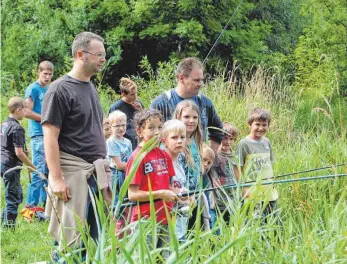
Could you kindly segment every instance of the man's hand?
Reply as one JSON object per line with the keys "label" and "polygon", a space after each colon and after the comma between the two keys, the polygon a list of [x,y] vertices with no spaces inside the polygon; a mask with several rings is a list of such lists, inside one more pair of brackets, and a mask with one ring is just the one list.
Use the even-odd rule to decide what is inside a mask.
{"label": "man's hand", "polygon": [[178,198],[176,194],[170,190],[162,190],[161,196],[161,200],[162,198],[163,200],[168,202],[172,202],[176,200]]}
{"label": "man's hand", "polygon": [[135,102],[131,104],[137,111],[142,111],[143,109],[140,103],[136,101]]}
{"label": "man's hand", "polygon": [[37,167],[36,166],[34,167],[28,166],[28,170],[31,172],[36,172],[37,171]]}
{"label": "man's hand", "polygon": [[68,202],[71,198],[70,191],[68,187],[65,183],[63,179],[54,180],[52,176],[49,181],[50,186],[54,195],[58,197],[60,199],[64,200],[64,202]]}

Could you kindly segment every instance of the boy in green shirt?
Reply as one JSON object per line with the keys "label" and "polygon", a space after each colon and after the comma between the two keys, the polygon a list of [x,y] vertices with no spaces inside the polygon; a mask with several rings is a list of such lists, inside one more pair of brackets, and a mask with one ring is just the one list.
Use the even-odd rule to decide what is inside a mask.
{"label": "boy in green shirt", "polygon": [[250,113],[248,119],[248,123],[250,130],[250,134],[239,142],[237,153],[239,160],[239,164],[241,171],[241,181],[244,182],[255,181],[255,185],[250,188],[243,188],[243,197],[247,199],[254,199],[260,202],[256,208],[263,208],[261,216],[265,221],[268,215],[276,213],[278,207],[277,203],[278,197],[278,191],[271,185],[261,185],[263,180],[273,180],[273,169],[272,171],[273,153],[269,139],[265,137],[265,135],[269,127],[271,119],[270,113],[266,110],[261,108],[255,108]]}

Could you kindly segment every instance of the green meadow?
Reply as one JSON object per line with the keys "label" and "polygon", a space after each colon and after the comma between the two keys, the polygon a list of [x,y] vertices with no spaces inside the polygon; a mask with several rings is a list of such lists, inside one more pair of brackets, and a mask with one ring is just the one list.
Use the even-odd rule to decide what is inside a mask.
{"label": "green meadow", "polygon": [[[234,212],[229,226],[218,220],[215,228],[208,232],[201,230],[199,224],[191,232],[186,242],[180,245],[174,236],[168,249],[171,253],[168,263],[347,263],[347,178],[334,178],[332,179],[280,184],[276,186],[279,192],[279,222],[271,218],[266,225],[261,225],[260,220],[253,217],[252,212],[255,204],[250,202],[241,207],[240,199],[228,205]],[[268,136],[272,143],[275,155],[274,171],[277,175],[344,163],[347,159],[347,118],[346,97],[341,96],[337,87],[330,97],[323,97],[313,91],[304,92],[289,84],[285,77],[270,70],[257,69],[252,75],[237,75],[233,72],[221,72],[207,78],[202,92],[211,98],[222,120],[231,122],[239,128],[239,140],[248,134],[247,113],[252,107],[262,107],[271,111],[272,119]],[[99,245],[93,242],[82,232],[88,254],[88,260],[94,263],[157,263],[161,259],[160,250],[149,250],[145,242],[144,233],[153,232],[154,223],[153,219],[122,240],[118,240],[114,235],[115,224],[111,217],[104,215],[101,207],[100,227],[101,234]],[[1,230],[1,263],[30,263],[50,260],[49,254],[53,248],[53,241],[47,233],[48,224],[35,221],[29,224],[19,216],[16,231]],[[141,99],[147,107],[156,94],[175,86],[173,67],[169,65],[160,67],[155,73],[148,67],[148,79],[133,76],[139,87]],[[119,98],[110,88],[99,85],[98,89],[103,107],[107,114],[110,105]],[[346,165],[332,168],[290,176],[286,178],[314,177],[322,175],[347,173]],[[68,263],[73,263],[77,259],[78,252],[71,249],[62,258]],[[5,120],[7,114],[6,103],[9,96],[2,96],[1,121]],[[25,198],[28,184],[27,171],[22,171],[22,183]],[[4,207],[3,183],[1,189],[1,206]],[[170,222],[170,232],[173,233],[174,222]],[[215,235],[216,228],[220,230],[221,235]],[[27,120],[21,122],[27,129]],[[96,203],[101,204],[96,197]]]}

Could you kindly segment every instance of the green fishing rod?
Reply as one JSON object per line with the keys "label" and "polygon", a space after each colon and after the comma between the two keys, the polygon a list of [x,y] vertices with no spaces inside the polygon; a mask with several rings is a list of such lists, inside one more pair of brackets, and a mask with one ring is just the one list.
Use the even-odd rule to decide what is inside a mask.
{"label": "green fishing rod", "polygon": [[322,170],[332,168],[334,168],[347,165],[347,163],[340,163],[342,164],[330,165],[324,166],[319,168],[309,169],[301,171],[290,173],[283,174],[276,176],[267,178],[265,179],[279,178],[294,175],[310,172]]}
{"label": "green fishing rod", "polygon": [[[272,185],[288,183],[297,182],[302,182],[307,181],[318,180],[334,178],[339,178],[346,177],[347,175],[347,174],[331,174],[327,175],[312,177],[297,178],[293,179],[279,180],[271,181],[259,182],[259,185]],[[232,184],[218,187],[214,187],[205,189],[198,191],[191,191],[176,195],[180,198],[194,195],[198,195],[202,193],[203,192],[214,191],[220,189],[228,190],[232,189],[250,187],[254,186],[254,181],[250,182],[249,182],[237,184]],[[128,207],[135,206],[138,204],[146,204],[151,202],[149,201],[146,201],[142,202],[129,202],[121,204],[120,209]],[[160,200],[161,199],[157,199],[153,201],[155,202]]]}
{"label": "green fishing rod", "polygon": [[[342,164],[330,165],[329,165],[317,168],[304,170],[302,171],[295,172],[283,174],[276,176],[274,176],[262,179],[263,180],[275,179],[289,176],[294,175],[310,172],[312,172],[326,169],[330,168],[334,168],[343,166],[347,165],[347,163],[340,163]],[[255,180],[251,180],[253,181],[248,181],[243,184],[246,184],[253,183],[257,181]],[[130,202],[131,201],[127,198],[125,198],[124,201],[124,203]],[[204,190],[207,191],[209,191],[209,189]],[[186,196],[188,196],[187,194]]]}

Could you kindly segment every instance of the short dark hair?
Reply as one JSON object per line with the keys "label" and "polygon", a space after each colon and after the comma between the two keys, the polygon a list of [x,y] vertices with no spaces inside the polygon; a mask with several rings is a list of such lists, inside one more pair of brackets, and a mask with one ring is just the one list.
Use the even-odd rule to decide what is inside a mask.
{"label": "short dark hair", "polygon": [[268,121],[268,123],[269,125],[271,120],[271,116],[270,112],[262,108],[254,108],[254,109],[250,111],[248,118],[248,124],[250,125],[255,121]]}
{"label": "short dark hair", "polygon": [[91,32],[80,32],[74,39],[72,45],[72,56],[75,58],[77,54],[78,49],[83,49],[83,50],[87,49],[91,40],[94,39],[101,41],[103,43],[104,43],[104,39],[100,36]]}
{"label": "short dark hair", "polygon": [[146,121],[152,117],[156,117],[159,118],[163,123],[163,117],[160,111],[156,109],[145,109],[135,114],[133,122],[136,129],[140,128],[144,126]]}
{"label": "short dark hair", "polygon": [[203,70],[204,68],[202,63],[198,58],[194,57],[189,57],[180,61],[180,62],[178,65],[176,72],[176,76],[180,75],[181,74],[186,77],[188,77],[194,68],[198,68]]}
{"label": "short dark hair", "polygon": [[231,136],[236,139],[238,136],[238,130],[232,123],[228,122],[223,122],[223,130],[229,134],[229,136]]}

